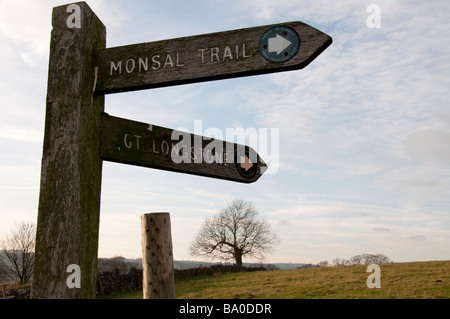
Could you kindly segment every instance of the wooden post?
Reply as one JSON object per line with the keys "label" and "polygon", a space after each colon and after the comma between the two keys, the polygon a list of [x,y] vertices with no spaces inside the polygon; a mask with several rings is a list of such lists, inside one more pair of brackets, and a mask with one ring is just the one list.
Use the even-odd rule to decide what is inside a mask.
{"label": "wooden post", "polygon": [[96,294],[97,264],[102,162],[99,154],[101,113],[104,109],[104,96],[93,97],[97,75],[94,50],[106,48],[106,28],[84,1],[53,8],[47,98],[46,107],[45,132],[41,172],[41,179],[37,226],[36,245],[32,292],[32,298],[94,298]]}
{"label": "wooden post", "polygon": [[143,299],[175,299],[174,269],[172,243],[170,213],[152,213],[141,215],[142,251],[143,255],[142,259],[143,265]]}

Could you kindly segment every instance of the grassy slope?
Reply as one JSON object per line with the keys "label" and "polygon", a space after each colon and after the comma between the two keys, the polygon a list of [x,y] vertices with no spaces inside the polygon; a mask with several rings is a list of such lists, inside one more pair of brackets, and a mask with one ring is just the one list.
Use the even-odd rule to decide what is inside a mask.
{"label": "grassy slope", "polygon": [[[433,261],[429,262],[398,263],[381,265],[381,288],[369,289],[365,283],[370,273],[366,272],[368,266],[354,266],[270,271],[226,274],[215,277],[205,277],[176,281],[176,297],[192,299],[251,298],[271,299],[316,298],[343,298],[347,299],[362,298],[366,299],[373,298],[414,298],[418,299],[431,298],[450,298],[450,261]],[[110,297],[118,298],[142,298],[142,291],[130,294]]]}

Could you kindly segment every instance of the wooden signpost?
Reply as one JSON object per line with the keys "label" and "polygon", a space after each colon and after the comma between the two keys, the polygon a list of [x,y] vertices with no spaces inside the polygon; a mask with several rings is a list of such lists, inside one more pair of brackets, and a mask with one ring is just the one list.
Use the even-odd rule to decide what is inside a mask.
{"label": "wooden signpost", "polygon": [[[332,39],[327,35],[308,25],[301,22],[290,22],[279,25],[271,25],[181,38],[105,49],[97,51],[99,68],[96,94],[103,94],[176,85],[277,72],[301,69],[310,63],[332,43]],[[272,55],[277,62],[270,62]]]}
{"label": "wooden signpost", "polygon": [[53,8],[46,114],[32,292],[32,298],[94,298],[96,294],[97,264],[102,164],[103,160],[246,183],[255,182],[264,172],[267,166],[254,150],[245,146],[181,132],[153,125],[117,118],[104,113],[104,94],[269,73],[300,69],[306,66],[333,42],[329,36],[301,22],[293,22],[147,43],[106,49],[106,28],[85,2],[73,3]]}
{"label": "wooden signpost", "polygon": [[245,183],[255,182],[266,170],[267,166],[257,153],[250,147],[165,128],[150,124],[142,123],[110,116],[103,112],[101,124],[101,140],[100,155],[103,160],[176,172],[196,175]]}
{"label": "wooden signpost", "polygon": [[[32,298],[94,298],[96,291],[98,239],[101,191],[102,161],[98,153],[100,142],[100,118],[104,108],[104,96],[92,97],[92,90],[96,79],[93,52],[106,46],[106,28],[84,1],[76,4],[79,15],[73,17],[80,20],[81,27],[69,28],[68,24],[71,14],[67,5],[53,8],[47,99],[46,104],[45,130],[41,171],[41,179],[38,214],[32,293]],[[80,288],[68,288],[67,280],[71,273],[67,271],[68,267],[75,264],[81,268],[81,274],[74,273],[75,277],[79,276]]]}

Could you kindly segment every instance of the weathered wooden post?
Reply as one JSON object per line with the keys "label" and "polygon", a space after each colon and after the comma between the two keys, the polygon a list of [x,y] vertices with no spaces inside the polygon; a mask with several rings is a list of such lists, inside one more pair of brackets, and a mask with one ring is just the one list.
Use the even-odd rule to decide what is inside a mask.
{"label": "weathered wooden post", "polygon": [[104,109],[104,96],[93,97],[97,74],[94,59],[94,50],[106,48],[106,28],[85,2],[80,2],[53,8],[47,97],[46,108],[45,133],[41,172],[41,179],[32,292],[32,298],[94,298],[96,293],[97,263],[102,163],[99,153],[101,113]]}
{"label": "weathered wooden post", "polygon": [[170,213],[152,213],[141,215],[142,250],[143,276],[143,299],[175,299],[174,271],[172,243]]}
{"label": "weathered wooden post", "polygon": [[[282,25],[270,25],[106,49],[106,28],[85,2],[79,2],[53,8],[45,127],[32,292],[32,298],[95,298],[96,289],[102,162],[104,160],[246,183],[255,182],[265,171],[267,166],[254,151],[247,147],[236,144],[205,138],[191,134],[179,134],[173,130],[153,125],[112,117],[104,113],[104,94],[185,84],[302,69],[310,63],[333,42],[329,36],[301,22],[289,22]],[[175,298],[170,218],[168,214],[151,214],[142,217],[143,236],[144,298]],[[183,140],[172,146],[174,135]],[[161,152],[155,150],[156,143],[160,144]],[[199,137],[202,141],[201,145],[195,145]],[[129,138],[136,138],[135,145]]]}

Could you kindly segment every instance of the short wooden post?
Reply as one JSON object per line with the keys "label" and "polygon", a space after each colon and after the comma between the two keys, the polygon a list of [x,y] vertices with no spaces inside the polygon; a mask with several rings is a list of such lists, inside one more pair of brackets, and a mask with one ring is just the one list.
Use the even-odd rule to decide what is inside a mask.
{"label": "short wooden post", "polygon": [[174,271],[170,215],[170,213],[152,213],[141,215],[142,251],[143,255],[142,259],[143,265],[143,299],[175,299],[175,294]]}
{"label": "short wooden post", "polygon": [[96,50],[106,48],[106,28],[84,1],[73,4],[60,6],[53,9],[47,96],[46,107],[45,132],[43,148],[34,269],[33,275],[32,298],[63,298],[68,299],[95,298],[96,292],[98,243],[101,190],[102,161],[99,155],[101,114],[104,109],[104,96],[92,96],[97,76],[94,58]]}

